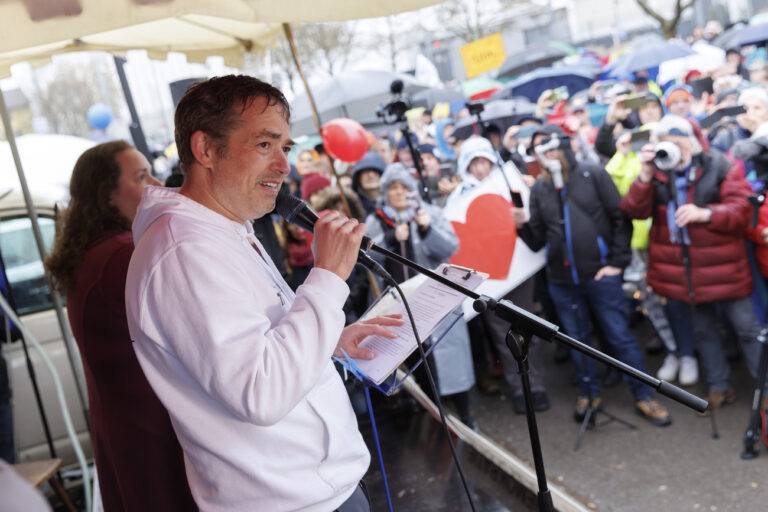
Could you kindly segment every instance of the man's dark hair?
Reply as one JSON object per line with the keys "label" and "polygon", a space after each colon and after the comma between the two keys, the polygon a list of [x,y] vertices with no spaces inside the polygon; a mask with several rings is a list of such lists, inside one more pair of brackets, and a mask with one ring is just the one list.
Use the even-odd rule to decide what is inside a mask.
{"label": "man's dark hair", "polygon": [[194,84],[180,100],[175,112],[175,136],[181,169],[186,172],[195,160],[190,141],[192,134],[199,130],[203,131],[213,142],[220,157],[225,155],[229,135],[240,123],[239,115],[246,111],[258,98],[266,98],[264,110],[273,105],[280,107],[286,121],[290,121],[290,106],[281,91],[273,86],[256,78],[244,75],[228,75],[214,78]]}

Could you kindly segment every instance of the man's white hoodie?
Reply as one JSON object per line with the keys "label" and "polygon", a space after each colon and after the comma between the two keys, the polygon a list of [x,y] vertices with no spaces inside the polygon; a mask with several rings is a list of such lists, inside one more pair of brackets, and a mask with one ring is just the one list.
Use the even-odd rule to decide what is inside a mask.
{"label": "man's white hoodie", "polygon": [[[127,273],[126,300],[128,323],[136,354],[151,386],[168,411],[185,455],[187,476],[195,500],[202,511],[330,511],[346,501],[368,467],[370,457],[358,428],[345,388],[330,359],[345,323],[342,306],[350,290],[342,279],[327,270],[315,268],[294,296],[254,235],[249,223],[239,224],[178,193],[176,189],[146,187],[133,227],[135,250]],[[258,246],[263,257],[252,246]]]}

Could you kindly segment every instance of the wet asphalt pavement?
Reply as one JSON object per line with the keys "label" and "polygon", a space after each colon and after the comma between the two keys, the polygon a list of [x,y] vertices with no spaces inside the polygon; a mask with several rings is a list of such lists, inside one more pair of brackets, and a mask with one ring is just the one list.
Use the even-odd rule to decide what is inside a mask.
{"label": "wet asphalt pavement", "polygon": [[[638,427],[634,431],[614,422],[586,431],[580,450],[574,451],[574,445],[579,427],[572,417],[578,390],[572,383],[572,363],[556,364],[553,359],[554,345],[544,344],[545,370],[551,409],[537,415],[548,481],[563,487],[590,509],[602,511],[640,512],[655,511],[768,511],[768,451],[763,443],[757,446],[760,455],[754,460],[742,460],[743,437],[748,421],[754,384],[742,360],[731,364],[732,381],[737,393],[737,402],[723,408],[716,417],[720,439],[712,439],[711,421],[665,397],[658,398],[670,411],[674,423],[667,427],[655,427],[634,413],[632,398],[625,382],[603,391],[606,410]],[[439,423],[427,414],[395,397],[374,404],[395,511],[471,511]],[[535,496],[463,442],[458,447],[477,511],[536,510]],[[502,382],[502,393],[491,397],[472,391],[472,408],[481,432],[532,467],[533,463],[525,417],[513,413],[510,397]],[[361,423],[361,428],[373,454],[367,478],[376,512],[388,510],[369,425]],[[663,360],[663,354],[646,355],[647,371],[653,376]],[[705,398],[707,390],[702,374],[698,385],[686,389]],[[641,341],[647,334],[647,325],[642,324],[634,331]]]}

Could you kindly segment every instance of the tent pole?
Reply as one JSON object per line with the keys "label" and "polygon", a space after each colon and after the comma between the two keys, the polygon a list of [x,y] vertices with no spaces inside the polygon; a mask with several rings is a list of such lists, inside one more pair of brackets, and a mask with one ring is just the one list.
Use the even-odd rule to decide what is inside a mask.
{"label": "tent pole", "polygon": [[[284,32],[290,48],[292,57],[307,93],[315,124],[318,134],[322,134],[321,128],[320,117],[312,93],[301,66],[298,58],[291,27],[289,23],[283,23]],[[351,210],[330,156],[326,152],[326,157],[329,163],[332,173],[336,179],[336,185],[340,193],[340,197],[343,205],[348,216],[352,217]],[[376,298],[381,295],[381,291],[378,282],[371,272],[367,272],[369,282],[373,294]]]}
{"label": "tent pole", "polygon": [[[298,58],[291,27],[289,23],[283,23],[283,27],[291,52],[292,57],[307,93],[315,124],[318,134],[322,134],[320,118],[314,98]],[[351,217],[351,210],[347,201],[333,163],[328,154],[326,152],[326,156],[332,172],[336,180],[336,184],[339,191],[342,202],[348,216]]]}
{"label": "tent pole", "polygon": [[[61,296],[54,287],[50,274],[45,270],[45,275],[47,280],[58,321],[63,337],[69,361],[73,374],[76,387],[81,403],[86,425],[90,432],[88,404],[85,392],[84,377],[83,371],[79,357],[74,357],[77,353],[68,321],[64,313]],[[21,162],[11,122],[2,91],[0,91],[0,113],[7,138],[15,164],[39,253],[43,262],[47,255],[38,220]]]}

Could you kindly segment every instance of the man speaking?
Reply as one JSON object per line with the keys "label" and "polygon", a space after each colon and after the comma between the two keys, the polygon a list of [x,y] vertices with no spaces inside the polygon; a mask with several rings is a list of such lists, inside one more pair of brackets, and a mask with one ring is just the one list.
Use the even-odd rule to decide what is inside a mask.
{"label": "man speaking", "polygon": [[342,382],[330,359],[342,349],[352,357],[367,358],[374,356],[357,345],[370,334],[393,336],[384,326],[403,324],[399,318],[381,317],[344,328],[343,305],[349,291],[345,281],[354,267],[365,226],[334,212],[316,222],[314,244],[315,267],[294,295],[252,232],[251,221],[272,211],[278,191],[289,170],[286,155],[293,145],[289,132],[289,105],[279,89],[248,76],[224,76],[194,85],[180,101],[175,114],[176,141],[185,181],[180,190],[147,186],[132,229],[136,246],[129,268],[126,290],[127,319],[137,355],[150,384],[167,409],[184,452],[188,481],[197,505],[204,511],[368,511],[367,499],[360,483],[370,459]]}

